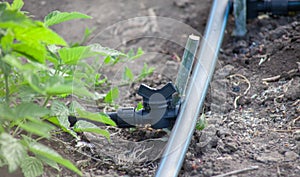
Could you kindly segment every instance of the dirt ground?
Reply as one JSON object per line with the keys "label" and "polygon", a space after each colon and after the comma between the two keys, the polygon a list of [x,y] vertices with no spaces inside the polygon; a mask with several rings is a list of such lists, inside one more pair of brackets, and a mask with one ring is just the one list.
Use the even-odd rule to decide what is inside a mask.
{"label": "dirt ground", "polygon": [[[232,176],[299,176],[300,172],[300,36],[300,16],[288,17],[274,17],[264,16],[259,19],[249,21],[248,26],[249,32],[245,38],[239,39],[231,37],[234,21],[230,17],[213,81],[205,105],[205,110],[208,126],[202,131],[196,130],[191,143],[179,176],[230,176],[229,172],[233,172]],[[134,63],[128,64],[137,72],[142,68],[144,62],[151,66],[156,67],[155,73],[141,83],[145,83],[151,86],[158,86],[175,79],[178,67],[180,63],[177,56],[181,57],[187,36],[191,34],[201,35],[204,30],[211,2],[210,0],[201,1],[191,0],[154,0],[150,1],[118,0],[92,0],[88,1],[72,0],[49,0],[45,1],[31,0],[25,0],[25,9],[37,19],[42,19],[45,15],[54,10],[67,11],[77,11],[91,15],[93,19],[68,22],[62,25],[57,25],[53,28],[69,41],[79,41],[86,27],[95,28],[94,35],[89,43],[97,42],[105,46],[125,51],[131,48],[143,47],[145,55]],[[83,147],[79,148],[77,144],[66,135],[56,136],[51,145],[65,157],[76,163],[82,170],[85,176],[154,176],[160,158],[152,155],[161,153],[157,149],[163,149],[169,134],[164,131],[159,131],[144,129],[121,129],[109,128],[113,135],[113,145],[105,144],[103,138],[85,134],[86,140],[82,140]],[[121,95],[121,99],[128,104],[135,104],[141,99],[134,94],[139,83],[126,87],[127,92]],[[76,176],[67,170],[59,172],[50,169],[43,176]],[[148,152],[146,160],[135,147],[155,146]],[[118,68],[105,71],[115,79],[120,75]],[[116,156],[127,150],[135,150],[134,155]]]}

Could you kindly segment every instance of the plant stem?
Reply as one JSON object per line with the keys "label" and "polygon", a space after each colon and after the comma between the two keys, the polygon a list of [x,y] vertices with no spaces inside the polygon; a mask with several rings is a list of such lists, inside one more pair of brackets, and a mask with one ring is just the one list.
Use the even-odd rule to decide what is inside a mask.
{"label": "plant stem", "polygon": [[43,139],[45,139],[45,137],[40,137],[35,139],[36,141],[37,142]]}
{"label": "plant stem", "polygon": [[17,134],[18,130],[19,132],[21,121],[13,132],[12,135],[14,138],[16,134]]}
{"label": "plant stem", "polygon": [[45,101],[44,100],[43,107],[45,107],[46,106],[48,102],[51,97],[50,95],[48,96],[47,97]]}
{"label": "plant stem", "polygon": [[6,74],[4,74],[5,82],[5,86],[6,98],[5,96],[7,105],[9,105],[9,92],[10,92],[9,88],[8,79],[8,75]]}
{"label": "plant stem", "polygon": [[[45,107],[50,99],[51,97],[52,96],[48,95],[43,104],[43,107]],[[60,65],[59,64],[55,70],[54,75],[55,77],[58,73],[58,69]]]}

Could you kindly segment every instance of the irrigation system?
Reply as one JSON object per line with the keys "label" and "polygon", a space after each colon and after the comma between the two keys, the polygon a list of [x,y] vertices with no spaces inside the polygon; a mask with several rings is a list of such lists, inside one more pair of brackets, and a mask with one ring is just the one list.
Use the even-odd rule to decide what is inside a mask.
{"label": "irrigation system", "polygon": [[[206,94],[217,62],[217,58],[222,42],[231,6],[233,9],[233,14],[235,18],[235,29],[233,35],[238,36],[243,36],[247,33],[246,24],[247,18],[255,18],[261,13],[270,13],[274,15],[286,15],[293,11],[300,11],[300,1],[290,0],[214,0],[211,9],[204,35],[201,40],[198,55],[196,58],[200,37],[192,35],[188,38],[175,84],[169,83],[159,89],[151,88],[142,84],[137,92],[143,99],[143,109],[137,111],[134,107],[120,108],[115,112],[107,114],[117,123],[118,127],[125,128],[149,124],[154,128],[158,129],[163,128],[173,128],[161,159],[155,177],[174,177],[178,175],[194,131],[199,114],[205,99]],[[72,126],[80,119],[73,116],[69,116],[69,121]]]}

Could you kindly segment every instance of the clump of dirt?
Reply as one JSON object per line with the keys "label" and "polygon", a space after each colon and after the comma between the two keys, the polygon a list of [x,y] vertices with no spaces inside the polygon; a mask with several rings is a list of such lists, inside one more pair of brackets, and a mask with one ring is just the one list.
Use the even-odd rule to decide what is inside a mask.
{"label": "clump of dirt", "polygon": [[300,16],[290,17],[270,18],[252,21],[248,25],[249,32],[244,39],[238,39],[232,38],[224,42],[223,51],[220,56],[224,66],[217,70],[211,86],[207,107],[211,111],[206,113],[209,124],[202,132],[196,130],[181,172],[181,176],[211,176],[225,174],[233,171],[233,175],[244,176],[298,176],[300,172],[300,153],[299,149],[300,145],[299,137],[300,123],[299,111],[300,103],[300,58],[299,54],[300,44],[299,40]]}

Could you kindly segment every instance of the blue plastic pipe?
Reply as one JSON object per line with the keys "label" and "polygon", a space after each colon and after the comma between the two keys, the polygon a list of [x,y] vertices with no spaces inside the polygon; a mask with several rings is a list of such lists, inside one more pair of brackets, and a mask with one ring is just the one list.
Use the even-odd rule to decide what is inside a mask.
{"label": "blue plastic pipe", "polygon": [[156,177],[173,177],[177,176],[180,170],[191,139],[193,134],[200,111],[205,99],[206,93],[213,74],[218,54],[222,42],[230,7],[229,0],[214,0],[205,32],[204,36],[202,40],[197,63],[191,78],[190,84],[187,89],[186,100],[183,104],[174,126],[165,150],[162,156],[160,164],[156,173]]}

